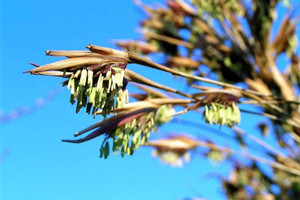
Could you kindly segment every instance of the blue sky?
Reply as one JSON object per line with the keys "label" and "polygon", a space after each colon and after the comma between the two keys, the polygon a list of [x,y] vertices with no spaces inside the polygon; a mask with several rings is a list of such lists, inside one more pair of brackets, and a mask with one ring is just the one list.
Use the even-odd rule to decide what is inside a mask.
{"label": "blue sky", "polygon": [[[10,200],[57,199],[87,200],[102,199],[141,199],[145,200],[156,199],[179,199],[187,197],[204,197],[208,199],[224,199],[219,183],[215,179],[204,177],[208,172],[217,172],[227,176],[230,170],[226,163],[216,166],[198,157],[182,168],[174,168],[162,164],[157,160],[151,157],[151,149],[141,147],[133,156],[122,158],[113,154],[106,160],[99,158],[99,148],[103,138],[99,138],[79,145],[62,143],[61,139],[72,138],[75,132],[97,121],[84,113],[75,114],[75,108],[69,104],[69,91],[60,88],[61,78],[34,76],[21,73],[32,68],[29,63],[45,64],[58,59],[45,56],[44,50],[84,50],[86,45],[91,43],[99,46],[114,47],[111,39],[136,39],[140,37],[135,30],[143,16],[142,12],[130,1],[103,1],[99,0],[81,1],[77,0],[69,1],[58,1],[10,0],[1,2],[0,10],[1,16],[0,83],[0,114],[11,114],[16,109],[26,111],[26,106],[38,105],[42,98],[52,93],[58,93],[53,99],[37,109],[34,113],[0,125],[0,154],[6,154],[5,158],[0,158],[0,199]],[[172,81],[172,76],[138,66],[130,66],[130,68],[156,81],[175,87],[180,81]],[[174,130],[178,133],[187,132],[203,138],[211,137],[212,132],[171,124],[162,127],[156,135],[158,137]],[[254,121],[257,117],[247,115],[247,122],[242,122],[241,126],[252,132],[257,132],[253,127]],[[225,145],[230,143],[220,137],[213,135],[220,143]],[[200,116],[195,114],[190,117],[204,123]]]}

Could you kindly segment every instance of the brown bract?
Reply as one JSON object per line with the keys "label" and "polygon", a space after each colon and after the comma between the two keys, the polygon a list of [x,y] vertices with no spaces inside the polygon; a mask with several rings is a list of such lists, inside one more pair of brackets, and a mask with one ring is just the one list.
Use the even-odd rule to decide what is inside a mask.
{"label": "brown bract", "polygon": [[128,53],[123,51],[121,51],[109,48],[103,47],[92,45],[91,44],[86,47],[87,48],[92,52],[97,53],[106,59],[118,61],[123,61],[125,63],[129,61]]}
{"label": "brown bract", "polygon": [[52,63],[35,68],[29,71],[28,72],[32,74],[37,74],[35,73],[39,72],[54,70],[62,70],[74,67],[79,67],[89,65],[102,64],[107,62],[108,61],[98,57],[78,57],[74,58],[71,58],[64,60]]}
{"label": "brown bract", "polygon": [[[106,66],[116,64],[122,68],[125,68],[129,61],[128,53],[121,51],[113,49],[91,45],[86,46],[91,52],[85,51],[52,51],[46,50],[46,54],[50,56],[62,56],[67,57],[67,59],[55,62],[41,66],[33,64],[36,68],[25,72],[33,74],[47,75],[60,76],[60,71],[65,72],[61,75],[64,76],[68,72],[76,71],[79,68],[86,67],[92,70],[99,70],[106,67]],[[54,70],[56,72],[50,72]]]}
{"label": "brown bract", "polygon": [[76,51],[72,50],[68,51],[62,50],[47,50],[46,53],[46,55],[51,56],[62,56],[71,58],[72,57],[98,57],[99,55],[100,54],[89,52],[91,51]]}

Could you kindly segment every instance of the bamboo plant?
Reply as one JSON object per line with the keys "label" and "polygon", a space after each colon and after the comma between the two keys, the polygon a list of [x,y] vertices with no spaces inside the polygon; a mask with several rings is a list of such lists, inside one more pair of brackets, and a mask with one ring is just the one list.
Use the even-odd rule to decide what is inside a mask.
{"label": "bamboo plant", "polygon": [[[80,139],[66,139],[61,141],[72,143],[81,143],[102,136],[103,141],[100,150],[100,157],[108,158],[110,152],[131,155],[141,146],[154,148],[153,154],[163,162],[176,166],[181,166],[189,161],[191,156],[198,154],[215,162],[230,161],[233,169],[229,177],[220,177],[228,199],[300,199],[300,164],[299,160],[300,130],[299,94],[300,84],[300,58],[297,54],[298,47],[296,27],[300,16],[296,14],[296,9],[289,1],[269,0],[264,1],[224,0],[205,1],[201,0],[167,0],[165,5],[149,6],[137,0],[135,4],[145,12],[145,17],[140,24],[141,40],[121,40],[114,42],[120,50],[92,45],[87,45],[87,51],[46,51],[46,55],[63,57],[63,60],[41,66],[34,64],[36,68],[29,70],[29,74],[61,77],[66,80],[61,84],[70,90],[70,102],[76,105],[76,113],[83,108],[100,121],[74,134],[75,137],[88,134]],[[212,136],[209,141],[188,135],[178,135],[151,141],[151,136],[160,126],[191,112],[198,113],[199,119],[206,122],[208,127],[213,124],[230,128],[234,136],[229,139],[241,145],[242,152],[231,147],[218,145]],[[196,93],[186,92],[159,83],[130,70],[131,63],[139,65],[147,70],[151,68],[168,73],[175,78],[182,77],[182,81]],[[272,127],[273,131],[267,136],[275,138],[278,145],[271,144],[243,130],[239,125],[247,116],[249,114],[264,116],[268,122],[256,122],[263,137]],[[276,18],[277,8],[286,6],[287,13],[282,19]],[[127,90],[128,83],[144,92],[134,94]],[[273,175],[271,178],[261,167],[261,163],[270,166]],[[158,54],[163,55],[161,63],[150,60]],[[279,19],[281,22],[279,30],[274,30],[274,25]],[[283,55],[287,61],[281,66],[280,59]],[[273,184],[280,188],[279,192],[272,189]],[[241,157],[251,162],[240,162]],[[252,152],[260,152],[259,156]],[[251,110],[254,106],[259,109]],[[251,107],[242,105],[254,105]]]}

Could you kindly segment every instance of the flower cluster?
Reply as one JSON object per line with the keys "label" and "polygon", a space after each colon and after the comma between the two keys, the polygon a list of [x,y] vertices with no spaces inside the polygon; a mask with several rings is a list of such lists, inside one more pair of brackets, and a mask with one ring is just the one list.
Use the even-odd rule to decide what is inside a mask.
{"label": "flower cluster", "polygon": [[[154,121],[153,117],[154,113],[150,111],[150,113],[137,119],[135,119],[128,123],[118,128],[109,136],[113,141],[112,152],[116,153],[120,151],[122,156],[122,158],[125,154],[132,155],[137,148],[141,145],[145,144],[147,141],[150,135],[150,131],[153,131],[154,127]],[[105,140],[105,146],[103,142],[103,144],[100,149],[100,157],[103,157],[103,155],[106,159],[109,154],[110,149],[109,146],[109,142]]]}
{"label": "flower cluster", "polygon": [[235,124],[239,124],[241,119],[240,112],[238,106],[239,98],[242,96],[240,92],[234,89],[230,89],[226,88],[222,89],[202,87],[200,86],[193,86],[199,89],[203,90],[203,92],[195,94],[194,93],[194,97],[198,98],[201,96],[205,96],[199,101],[199,105],[204,107],[203,117],[204,117],[207,124],[213,124],[226,125],[230,127],[234,126]]}
{"label": "flower cluster", "polygon": [[128,93],[124,86],[124,69],[120,68],[116,65],[108,68],[106,73],[101,73],[96,77],[94,77],[94,71],[85,68],[81,70],[77,70],[69,79],[67,88],[71,90],[71,96],[70,101],[73,105],[77,99],[77,105],[76,112],[79,112],[82,107],[86,107],[86,112],[90,113],[92,108],[92,112],[95,116],[96,111],[100,108],[102,109],[102,115],[105,116],[114,108],[120,108],[124,106],[128,101]]}
{"label": "flower cluster", "polygon": [[225,105],[218,103],[213,103],[206,105],[205,106],[204,117],[206,122],[210,124],[215,124],[226,125],[230,127],[234,126],[235,124],[239,124],[240,122],[240,111],[236,103],[233,102],[229,105]]}
{"label": "flower cluster", "polygon": [[67,59],[41,66],[35,65],[37,68],[27,71],[32,74],[39,75],[57,76],[58,77],[68,78],[68,80],[62,83],[71,91],[70,103],[74,104],[77,100],[76,112],[80,112],[81,108],[86,107],[86,112],[90,114],[91,112],[95,115],[98,109],[102,109],[102,114],[104,117],[116,108],[122,108],[128,101],[128,93],[126,89],[127,81],[124,77],[125,69],[128,63],[127,53],[102,47],[91,45],[86,46],[91,51],[46,51],[46,54],[52,56],[62,56],[67,57]]}
{"label": "flower cluster", "polygon": [[168,105],[162,105],[157,109],[152,111],[145,114],[140,115],[129,122],[119,127],[112,132],[108,136],[103,142],[100,149],[100,157],[107,158],[110,152],[109,143],[107,140],[109,138],[111,138],[113,142],[112,149],[112,153],[116,153],[120,151],[122,158],[125,154],[132,155],[137,148],[141,145],[146,144],[150,135],[150,132],[154,132],[156,128],[162,124],[168,122],[173,118],[169,117],[174,111],[172,107]]}

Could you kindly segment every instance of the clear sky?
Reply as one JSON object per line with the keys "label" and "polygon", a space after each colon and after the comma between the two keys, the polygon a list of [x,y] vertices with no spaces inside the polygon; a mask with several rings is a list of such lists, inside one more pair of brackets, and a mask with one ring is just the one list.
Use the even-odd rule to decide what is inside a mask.
{"label": "clear sky", "polygon": [[[82,144],[74,144],[62,143],[60,139],[72,139],[73,133],[101,119],[94,119],[83,112],[76,115],[74,106],[69,105],[69,91],[59,86],[62,79],[58,78],[28,75],[21,72],[31,69],[29,62],[33,62],[42,65],[58,59],[45,56],[44,50],[84,50],[86,45],[91,43],[99,46],[114,47],[111,39],[136,39],[140,37],[136,30],[139,20],[143,19],[143,14],[131,1],[117,0],[106,1],[100,0],[85,1],[81,0],[66,1],[54,0],[49,1],[19,0],[1,1],[0,66],[0,115],[9,114],[16,117],[16,113],[27,113],[30,106],[35,109],[33,113],[16,119],[7,123],[0,124],[0,154],[0,199],[7,200],[30,200],[41,199],[45,200],[62,199],[82,200],[109,199],[115,200],[120,199],[141,200],[164,199],[169,200],[190,197],[203,197],[209,199],[224,199],[221,187],[211,173],[208,177],[207,172],[219,173],[227,177],[230,170],[226,163],[216,166],[198,156],[182,168],[175,168],[161,164],[158,160],[151,157],[151,149],[141,148],[132,156],[121,157],[113,154],[106,160],[99,158],[99,148],[103,138],[98,138]],[[163,127],[156,136],[161,136],[176,130],[176,133],[190,133],[203,138],[209,137],[212,133],[204,129],[191,128],[171,124]],[[173,87],[182,82],[175,81],[171,84],[172,76],[137,66],[128,67],[150,78]],[[255,117],[247,115],[247,122],[242,122],[241,126],[252,132],[257,132],[253,126]],[[204,123],[199,115],[189,115],[194,121]],[[222,144],[230,143],[217,136],[213,136]],[[49,102],[43,101],[43,97],[56,96]],[[154,2],[149,0],[143,2]]]}

